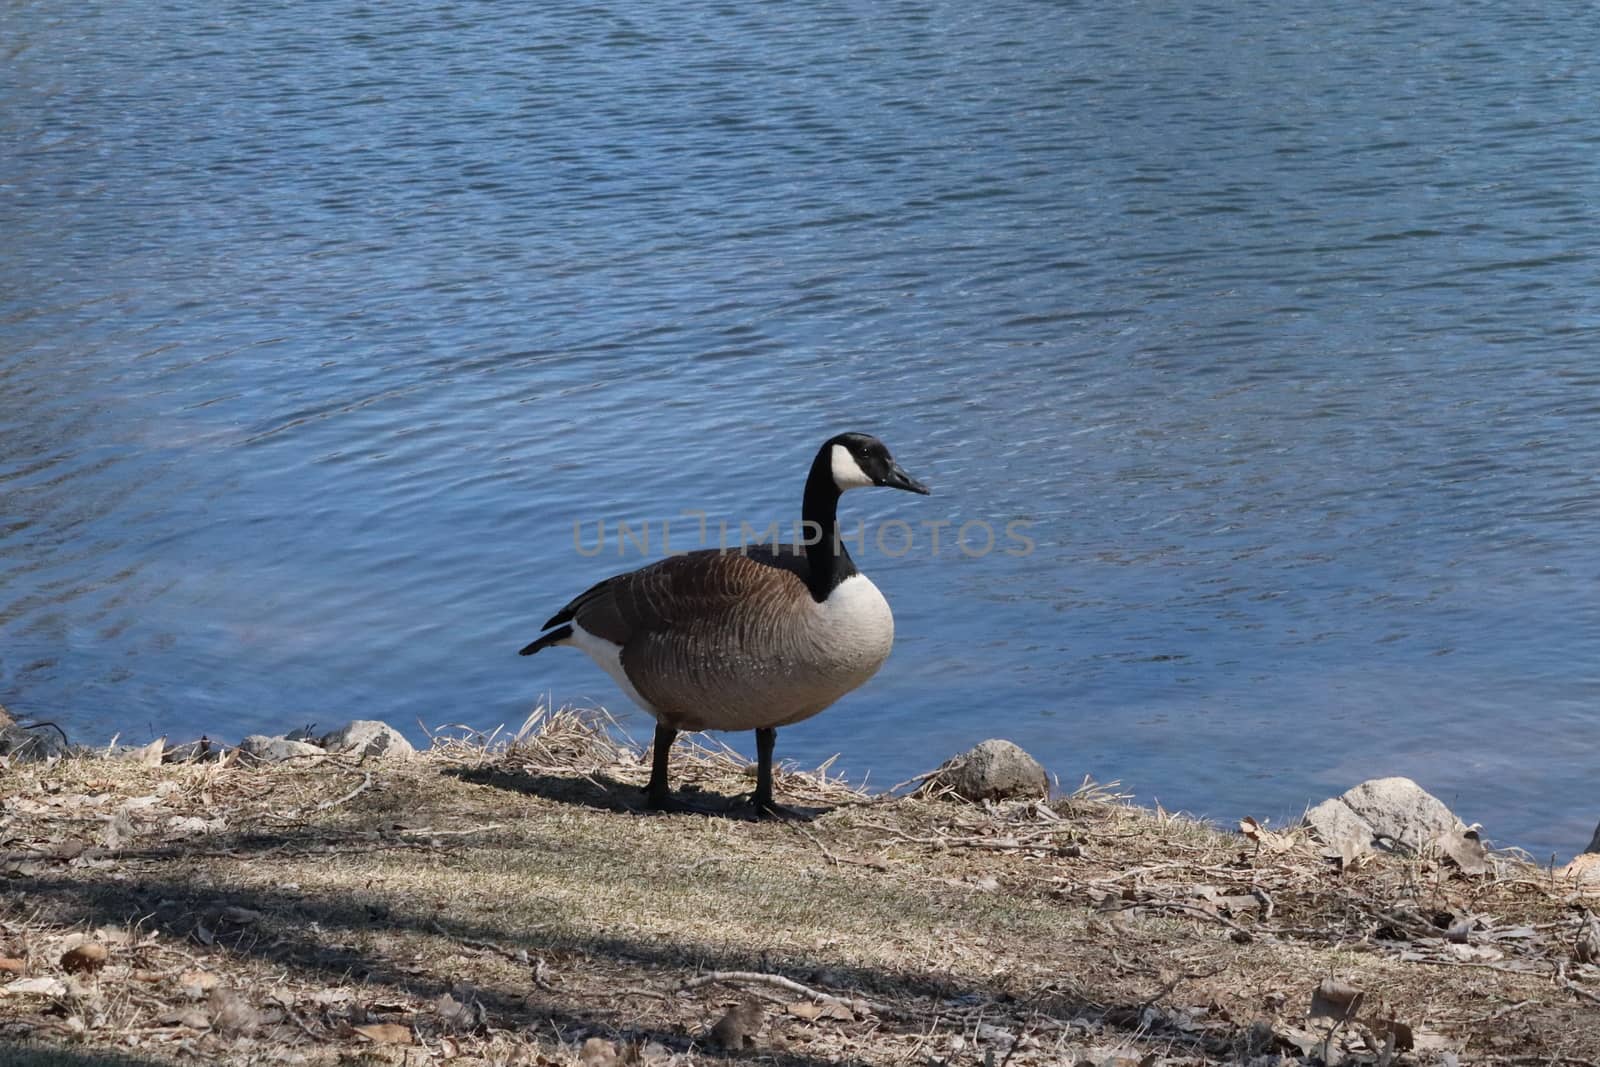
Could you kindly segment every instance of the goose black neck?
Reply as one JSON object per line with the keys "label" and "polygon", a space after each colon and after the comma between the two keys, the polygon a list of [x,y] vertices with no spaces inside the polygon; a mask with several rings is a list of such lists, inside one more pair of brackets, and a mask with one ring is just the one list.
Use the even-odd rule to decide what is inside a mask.
{"label": "goose black neck", "polygon": [[831,449],[823,448],[815,459],[805,486],[802,510],[803,532],[808,563],[806,583],[814,601],[822,603],[838,585],[859,572],[837,534],[837,505],[841,493],[833,478]]}

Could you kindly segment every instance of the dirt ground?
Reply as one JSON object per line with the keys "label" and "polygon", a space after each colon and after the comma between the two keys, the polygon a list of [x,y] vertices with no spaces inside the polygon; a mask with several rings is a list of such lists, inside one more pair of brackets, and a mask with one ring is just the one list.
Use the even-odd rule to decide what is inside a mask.
{"label": "dirt ground", "polygon": [[641,755],[588,716],[540,715],[510,746],[452,741],[409,761],[318,758],[254,768],[231,761],[183,764],[83,758],[0,770],[0,1065],[307,1064],[673,1064],[706,1063],[1150,1067],[1186,1064],[1600,1064],[1600,934],[1589,912],[1599,885],[1492,853],[1477,874],[1448,856],[1331,856],[1300,836],[1248,825],[1244,834],[1138,808],[1093,785],[1052,801],[980,806],[938,796],[865,796],[819,772],[779,774],[778,795],[803,811],[800,821],[752,822],[743,815],[752,769],[725,750],[684,746],[674,753],[674,778],[706,811],[669,816],[640,811]]}

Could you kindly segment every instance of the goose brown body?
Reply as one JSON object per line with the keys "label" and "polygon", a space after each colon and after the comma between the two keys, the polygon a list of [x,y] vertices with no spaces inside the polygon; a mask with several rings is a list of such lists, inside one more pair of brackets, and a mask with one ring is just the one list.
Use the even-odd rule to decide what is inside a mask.
{"label": "goose brown body", "polygon": [[714,549],[675,556],[596,584],[551,619],[546,628],[570,622],[580,631],[572,639],[614,675],[618,667],[639,703],[661,723],[684,730],[742,730],[785,726],[813,716],[871,678],[888,657],[895,636],[892,612],[876,586],[859,573],[846,579],[821,604],[813,599],[806,581],[808,561],[803,549],[783,544],[726,552]]}
{"label": "goose brown body", "polygon": [[672,557],[601,581],[582,593],[544,624],[545,633],[520,651],[525,656],[558,645],[574,645],[595,660],[637,704],[657,720],[648,802],[658,808],[675,806],[668,794],[668,751],[679,730],[755,730],[758,761],[754,805],[759,815],[783,814],[772,799],[772,757],[776,729],[817,714],[871,678],[888,657],[894,638],[894,619],[882,594],[856,567],[837,535],[837,505],[841,492],[875,485],[927,495],[928,489],[900,468],[881,441],[866,434],[846,433],[826,440],[812,463],[802,499],[802,518],[816,539],[803,545],[758,545],[734,551],[705,550]]}

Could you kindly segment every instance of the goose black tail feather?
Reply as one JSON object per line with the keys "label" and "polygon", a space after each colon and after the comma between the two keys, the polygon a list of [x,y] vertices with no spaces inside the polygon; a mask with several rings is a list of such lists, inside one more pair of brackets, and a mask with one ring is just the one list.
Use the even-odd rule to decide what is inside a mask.
{"label": "goose black tail feather", "polygon": [[545,648],[555,645],[572,637],[574,629],[569,625],[563,625],[558,629],[543,635],[520,650],[519,655],[525,656],[533,654]]}

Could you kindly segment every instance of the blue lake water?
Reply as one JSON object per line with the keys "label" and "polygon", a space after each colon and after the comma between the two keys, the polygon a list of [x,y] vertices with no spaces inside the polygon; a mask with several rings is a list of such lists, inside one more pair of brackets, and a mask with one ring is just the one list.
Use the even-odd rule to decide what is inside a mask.
{"label": "blue lake water", "polygon": [[[172,4],[13,4],[0,31],[0,703],[89,739],[242,735],[375,716],[406,726],[517,724],[537,702],[623,704],[607,678],[577,652],[514,655],[566,598],[641,555],[583,557],[572,524],[659,523],[698,508],[715,521],[789,522],[816,444],[842,428],[875,431],[936,494],[850,493],[843,520],[870,524],[863,564],[895,606],[900,641],[879,678],[823,715],[780,734],[779,755],[889,785],[988,735],[1013,737],[1063,779],[1118,779],[1142,800],[1218,818],[1280,817],[1375,774],[1411,774],[1500,842],[1563,855],[1582,847],[1600,813],[1593,735],[1600,715],[1600,258],[1599,12],[1587,5],[1355,7],[1323,4],[741,3],[536,5],[287,3]],[[961,523],[993,524],[996,551],[967,556],[948,540]],[[869,532],[898,517],[919,538],[903,556],[877,551]],[[1034,550],[1009,556],[1002,528],[1025,521]],[[924,521],[950,521],[937,556]]]}

